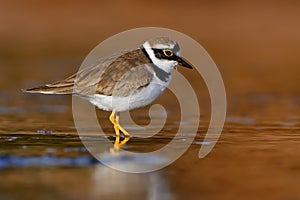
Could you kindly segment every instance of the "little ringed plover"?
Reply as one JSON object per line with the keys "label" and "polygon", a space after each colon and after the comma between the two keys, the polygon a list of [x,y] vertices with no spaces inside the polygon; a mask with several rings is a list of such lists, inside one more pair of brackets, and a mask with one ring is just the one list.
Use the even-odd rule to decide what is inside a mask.
{"label": "little ringed plover", "polygon": [[[86,99],[98,108],[108,111],[112,111],[109,120],[113,123],[116,136],[116,140],[114,144],[115,149],[121,148],[129,139],[130,134],[119,124],[119,113],[123,111],[130,110],[146,106],[154,101],[166,89],[170,82],[172,69],[178,65],[192,69],[192,66],[180,56],[181,52],[177,42],[166,37],[159,37],[150,39],[143,43],[140,48],[128,51],[117,56],[112,56],[111,62],[104,64],[105,58],[94,65],[75,74],[64,80],[24,90],[24,92],[31,93],[54,94],[74,94]],[[125,138],[120,144],[120,131],[124,134]],[[94,88],[93,93],[87,92],[90,88]]]}

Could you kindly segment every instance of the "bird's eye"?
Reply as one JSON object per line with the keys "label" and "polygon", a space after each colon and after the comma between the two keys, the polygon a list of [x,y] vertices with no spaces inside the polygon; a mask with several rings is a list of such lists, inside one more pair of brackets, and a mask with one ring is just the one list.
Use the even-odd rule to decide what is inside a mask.
{"label": "bird's eye", "polygon": [[164,55],[168,57],[169,57],[173,56],[173,52],[170,50],[163,50]]}

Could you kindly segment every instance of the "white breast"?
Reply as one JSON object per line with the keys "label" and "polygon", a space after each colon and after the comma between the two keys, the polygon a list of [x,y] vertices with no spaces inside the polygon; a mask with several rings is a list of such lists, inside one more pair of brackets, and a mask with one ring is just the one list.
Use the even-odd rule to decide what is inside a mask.
{"label": "white breast", "polygon": [[164,82],[155,76],[154,75],[154,79],[150,82],[150,84],[136,93],[126,97],[105,96],[105,95],[96,94],[92,97],[89,97],[89,101],[94,105],[101,109],[108,111],[110,111],[114,110],[118,112],[120,112],[137,108],[143,107],[150,104],[151,103],[161,94],[162,94],[168,85],[171,79],[171,75],[167,82]]}

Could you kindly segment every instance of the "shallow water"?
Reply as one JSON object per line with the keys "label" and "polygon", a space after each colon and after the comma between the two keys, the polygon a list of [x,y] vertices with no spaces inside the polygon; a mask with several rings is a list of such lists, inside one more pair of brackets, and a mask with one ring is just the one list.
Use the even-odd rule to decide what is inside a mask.
{"label": "shallow water", "polygon": [[[197,135],[189,149],[176,161],[169,166],[154,172],[143,174],[131,174],[117,171],[107,167],[92,156],[82,143],[83,138],[78,136],[73,121],[69,105],[70,97],[63,97],[53,98],[51,103],[45,106],[44,97],[40,97],[23,106],[17,102],[13,107],[6,106],[1,116],[0,129],[0,178],[5,181],[0,186],[1,199],[30,199],[34,198],[51,199],[130,199],[134,198],[161,199],[201,198],[208,199],[233,199],[237,198],[250,199],[262,198],[273,199],[293,199],[299,196],[298,183],[300,176],[300,163],[299,159],[300,141],[299,106],[296,99],[288,97],[274,100],[273,97],[255,97],[255,101],[245,98],[229,106],[229,112],[223,132],[217,144],[209,155],[203,159],[199,159],[198,154],[200,147],[209,144],[203,143],[204,134],[207,129],[209,116],[204,112]],[[170,142],[178,128],[179,122],[176,115],[172,115],[159,134],[149,138],[132,137],[124,149],[134,152],[150,152],[162,147]],[[99,120],[107,136],[103,137],[95,136],[85,136],[99,146],[104,139],[110,139],[112,144],[114,139],[113,130],[107,118],[109,113],[97,110]],[[155,157],[146,157],[142,159],[129,159],[109,157],[105,160],[119,166],[129,166],[135,163],[142,163],[146,165],[152,165],[163,161]],[[134,112],[132,115],[138,125],[150,123],[147,115],[148,107]],[[241,110],[244,104],[250,105],[253,109],[246,111]],[[132,132],[136,127],[127,127]],[[188,133],[181,138],[189,137]],[[260,113],[263,107],[265,112]],[[36,104],[32,108],[31,103]]]}

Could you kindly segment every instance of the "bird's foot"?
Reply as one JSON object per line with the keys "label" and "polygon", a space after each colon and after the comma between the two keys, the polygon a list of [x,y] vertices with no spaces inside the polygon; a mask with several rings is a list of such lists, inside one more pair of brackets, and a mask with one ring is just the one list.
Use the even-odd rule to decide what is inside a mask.
{"label": "bird's foot", "polygon": [[117,152],[125,146],[130,139],[131,138],[126,136],[120,143],[120,136],[118,137],[116,137],[116,139],[114,143],[114,147],[110,148],[110,153],[115,153]]}

